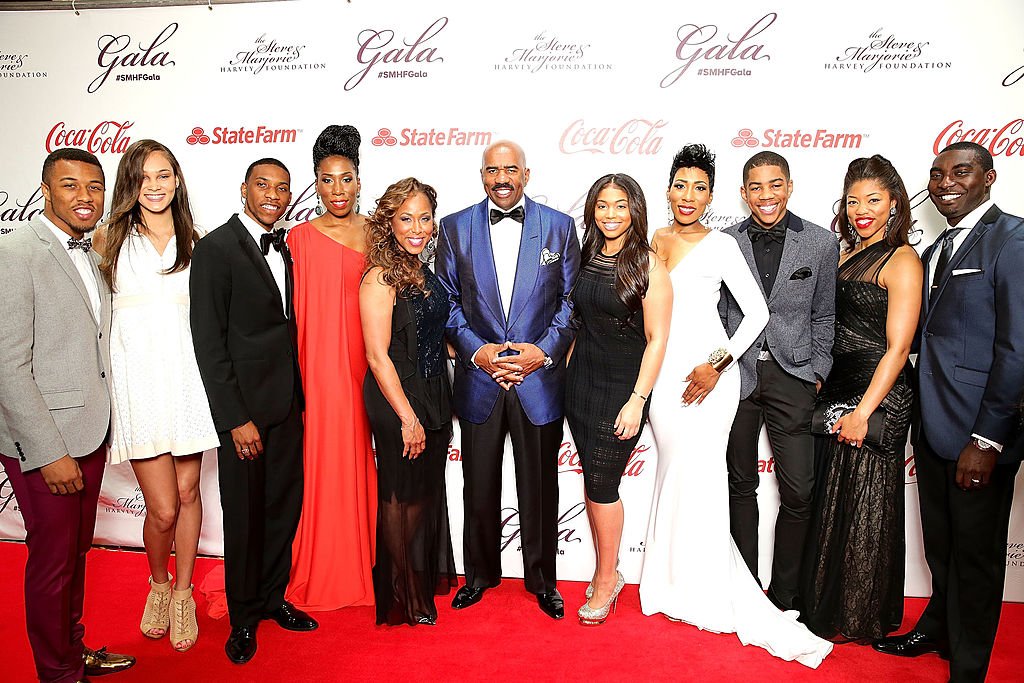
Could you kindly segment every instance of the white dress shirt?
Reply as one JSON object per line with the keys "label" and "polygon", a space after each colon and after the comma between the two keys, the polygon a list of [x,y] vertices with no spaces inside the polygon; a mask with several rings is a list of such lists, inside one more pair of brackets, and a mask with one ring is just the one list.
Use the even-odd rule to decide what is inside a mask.
{"label": "white dress shirt", "polygon": [[81,249],[68,249],[68,241],[72,237],[59,228],[43,214],[39,214],[40,220],[52,231],[58,242],[63,247],[78,271],[88,294],[95,320],[99,324],[101,313],[101,305],[97,275],[97,271],[92,260],[86,252]]}
{"label": "white dress shirt", "polygon": [[[278,287],[281,299],[282,310],[287,317],[287,308],[284,301],[286,293],[286,274],[285,265],[282,254],[272,248],[264,256]],[[259,249],[261,236],[269,231],[245,213],[241,213],[237,216],[247,230]]]}
{"label": "white dress shirt", "polygon": [[[497,223],[490,226],[490,234],[501,302],[506,320],[508,319],[517,269],[519,252],[523,226],[524,225],[510,218],[506,217]],[[487,214],[489,220],[490,210],[496,210],[508,213],[488,199],[487,204],[488,209]],[[525,199],[521,197],[519,201],[512,207],[508,211],[521,207],[525,210]]]}
{"label": "white dress shirt", "polygon": [[[968,214],[955,226],[946,226],[948,227],[963,228],[953,237],[953,249],[951,261],[972,231],[980,222],[985,213],[993,206],[994,201],[990,199],[977,207]],[[929,294],[931,291],[931,287],[934,283],[935,271],[939,256],[941,252],[941,237],[938,248],[934,249],[929,262]],[[970,436],[993,446],[996,451],[1000,453],[1004,450],[1002,445],[977,433]]]}

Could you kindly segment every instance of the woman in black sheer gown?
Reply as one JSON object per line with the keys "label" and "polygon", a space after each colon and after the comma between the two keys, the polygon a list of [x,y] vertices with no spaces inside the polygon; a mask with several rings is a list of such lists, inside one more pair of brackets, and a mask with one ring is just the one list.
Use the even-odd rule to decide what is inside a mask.
{"label": "woman in black sheer gown", "polygon": [[[837,641],[876,639],[896,629],[902,621],[905,553],[904,506],[904,456],[913,398],[908,357],[920,310],[923,269],[917,254],[908,243],[911,220],[908,194],[897,172],[885,158],[877,155],[852,161],[846,174],[842,203],[845,208],[836,219],[845,248],[838,275],[833,369],[819,394],[819,404],[844,403],[850,410],[831,427],[835,437],[821,437],[819,483],[808,550],[804,620],[817,635]],[[885,410],[887,420],[880,444],[867,439],[867,419],[877,410]]]}
{"label": "woman in black sheer gown", "polygon": [[584,477],[586,505],[598,560],[593,580],[587,590],[588,601],[577,611],[580,622],[589,625],[604,623],[624,582],[616,567],[623,523],[623,508],[618,493],[619,482],[647,418],[647,401],[663,360],[671,310],[671,287],[665,268],[647,244],[646,200],[635,180],[624,174],[609,174],[597,180],[588,193],[584,213],[585,228],[580,275],[572,294],[575,318],[580,327],[570,355],[567,368],[566,417],[581,460]]}
{"label": "woman in black sheer gown", "polygon": [[373,571],[377,624],[435,624],[437,615],[434,596],[447,593],[456,581],[445,494],[445,467],[452,430],[451,391],[446,367],[447,357],[443,336],[450,308],[439,281],[421,257],[435,230],[436,193],[432,188],[410,177],[390,185],[368,221],[368,269],[360,289],[360,309],[369,367],[364,383],[364,397],[376,447],[378,471],[378,507],[376,557]]}

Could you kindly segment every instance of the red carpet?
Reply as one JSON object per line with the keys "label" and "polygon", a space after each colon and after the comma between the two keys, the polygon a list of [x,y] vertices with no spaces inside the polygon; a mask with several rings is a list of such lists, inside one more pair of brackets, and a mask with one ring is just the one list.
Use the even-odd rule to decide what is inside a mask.
{"label": "red carpet", "polygon": [[[883,656],[862,645],[838,646],[817,671],[776,659],[758,648],[741,646],[735,636],[711,634],[658,617],[647,618],[640,613],[637,586],[626,586],[617,613],[602,627],[584,628],[572,616],[583,599],[583,583],[563,582],[558,585],[567,602],[567,619],[557,623],[542,614],[519,580],[507,580],[476,607],[457,613],[440,597],[438,627],[375,627],[372,608],[362,607],[317,614],[322,627],[312,634],[289,634],[271,622],[263,622],[258,632],[259,650],[253,661],[241,667],[229,663],[222,650],[229,631],[227,619],[210,620],[200,597],[200,635],[197,645],[185,655],[173,652],[166,638],[158,641],[148,640],[137,630],[148,573],[142,553],[93,550],[89,556],[86,610],[87,644],[137,656],[139,662],[131,671],[102,679],[111,683],[151,682],[228,681],[470,680],[599,681],[605,680],[798,681],[945,681],[947,664],[932,654],[912,661]],[[29,682],[35,678],[25,629],[22,585],[25,548],[21,543],[1,542],[0,547],[0,599],[4,614],[0,622],[0,637],[5,655],[0,680]],[[1024,636],[1024,604],[1005,604],[988,681],[1021,681],[1024,664],[1019,653]],[[913,623],[926,601],[909,599],[905,624]],[[196,573],[196,584],[218,561],[201,558]]]}

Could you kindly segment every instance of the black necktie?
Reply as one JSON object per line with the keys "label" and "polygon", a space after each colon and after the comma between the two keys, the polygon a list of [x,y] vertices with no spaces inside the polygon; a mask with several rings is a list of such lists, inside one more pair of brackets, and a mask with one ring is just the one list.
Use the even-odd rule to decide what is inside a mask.
{"label": "black necktie", "polygon": [[280,253],[285,266],[285,296],[286,316],[291,321],[294,317],[293,300],[293,261],[286,240],[286,231],[284,227],[266,232],[260,236],[260,245],[263,255],[268,256],[271,246]]}
{"label": "black necktie", "polygon": [[934,273],[930,290],[930,296],[934,295],[942,281],[954,251],[954,240],[956,236],[963,228],[948,228],[943,233],[941,237],[941,250],[935,266]]}
{"label": "black necktie", "polygon": [[81,249],[84,253],[88,253],[92,248],[92,240],[90,236],[82,239],[69,238],[67,241],[67,248],[70,250],[77,249]]}
{"label": "black necktie", "polygon": [[749,230],[751,241],[756,244],[761,238],[771,239],[780,244],[784,243],[786,230],[785,226],[769,229],[764,229],[750,225]]}
{"label": "black necktie", "polygon": [[524,223],[525,215],[524,208],[521,205],[508,212],[504,212],[498,209],[491,209],[489,215],[490,224],[493,225],[499,222],[505,218],[509,218],[521,224]]}

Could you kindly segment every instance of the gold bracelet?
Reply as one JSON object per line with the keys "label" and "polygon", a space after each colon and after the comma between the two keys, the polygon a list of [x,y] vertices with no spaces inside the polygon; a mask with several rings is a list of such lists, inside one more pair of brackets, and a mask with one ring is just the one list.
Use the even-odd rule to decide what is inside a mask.
{"label": "gold bracelet", "polygon": [[716,362],[711,364],[714,370],[719,373],[723,372],[731,363],[733,359],[732,355],[730,353],[726,353],[725,356],[720,359]]}
{"label": "gold bracelet", "polygon": [[648,400],[648,396],[644,396],[633,390],[631,393],[636,396],[640,398],[641,400],[645,402]]}

